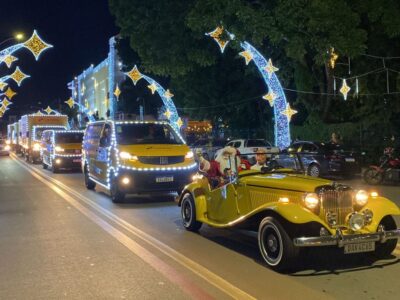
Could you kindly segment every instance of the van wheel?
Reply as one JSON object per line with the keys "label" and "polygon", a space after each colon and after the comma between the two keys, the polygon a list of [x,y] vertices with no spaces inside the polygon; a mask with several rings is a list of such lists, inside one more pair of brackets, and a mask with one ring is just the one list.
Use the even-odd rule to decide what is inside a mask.
{"label": "van wheel", "polygon": [[265,217],[261,222],[259,227],[258,238],[259,249],[264,259],[268,266],[276,271],[282,271],[286,270],[290,267],[292,267],[295,260],[298,255],[299,249],[295,247],[291,239],[281,224],[274,217]]}
{"label": "van wheel", "polygon": [[118,203],[122,202],[125,198],[125,193],[121,192],[119,189],[118,182],[118,178],[113,174],[115,173],[111,173],[110,176],[111,179],[110,194],[112,202],[117,203]]}
{"label": "van wheel", "polygon": [[183,225],[187,231],[197,231],[201,228],[202,224],[202,223],[197,221],[196,218],[196,209],[194,200],[191,194],[190,193],[186,193],[183,198],[181,205],[181,214]]}
{"label": "van wheel", "polygon": [[[390,239],[383,243],[377,242],[376,245],[375,256],[378,258],[386,258],[390,256],[391,254],[395,249],[397,245],[398,239]],[[380,223],[380,225],[383,225],[385,230],[393,230],[397,228],[396,224],[392,216],[385,216]]]}
{"label": "van wheel", "polygon": [[89,178],[89,175],[87,170],[87,166],[85,165],[84,169],[84,173],[85,185],[88,190],[94,190],[96,186],[96,183]]}

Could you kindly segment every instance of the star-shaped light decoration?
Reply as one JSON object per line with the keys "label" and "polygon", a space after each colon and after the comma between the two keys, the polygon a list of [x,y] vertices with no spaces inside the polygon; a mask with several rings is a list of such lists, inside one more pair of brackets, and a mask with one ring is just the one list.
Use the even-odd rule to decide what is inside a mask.
{"label": "star-shaped light decoration", "polygon": [[18,60],[18,58],[14,56],[10,55],[7,55],[1,60],[6,63],[7,67],[10,68],[13,62]]}
{"label": "star-shaped light decoration", "polygon": [[157,86],[154,82],[152,83],[151,84],[147,86],[151,91],[152,94],[154,95],[154,94],[157,89]]}
{"label": "star-shaped light decoration", "polygon": [[36,60],[40,59],[39,58],[39,57],[43,51],[49,48],[52,48],[53,46],[43,41],[37,33],[37,32],[35,29],[32,35],[29,40],[27,40],[24,44],[25,47],[30,50],[33,55],[34,55]]}
{"label": "star-shaped light decoration", "polygon": [[293,115],[297,113],[297,111],[291,108],[288,102],[285,109],[286,110],[281,111],[281,114],[286,116],[289,122],[290,122]]}
{"label": "star-shaped light decoration", "polygon": [[3,114],[4,114],[6,110],[7,110],[5,106],[1,106],[0,109],[0,113]]}
{"label": "star-shaped light decoration", "polygon": [[113,94],[116,96],[117,100],[118,100],[121,93],[121,90],[119,88],[118,84],[117,84]]}
{"label": "star-shaped light decoration", "polygon": [[168,108],[164,113],[164,117],[165,115],[167,119],[171,119],[170,118],[172,114],[170,110]]}
{"label": "star-shaped light decoration", "polygon": [[168,90],[170,89],[167,89],[164,94],[165,97],[169,99],[173,97],[174,95]]}
{"label": "star-shaped light decoration", "polygon": [[64,102],[71,108],[73,108],[75,104],[75,102],[73,98],[71,97],[66,101]]}
{"label": "star-shaped light decoration", "polygon": [[267,65],[264,69],[268,74],[268,77],[271,78],[272,74],[277,71],[280,70],[274,66],[273,67],[272,61],[273,60],[269,59]]}
{"label": "star-shaped light decoration", "polygon": [[3,91],[4,89],[8,84],[6,82],[0,81],[0,90]]}
{"label": "star-shaped light decoration", "polygon": [[10,76],[18,85],[19,87],[23,80],[30,77],[31,76],[24,73],[17,67],[14,72]]}
{"label": "star-shaped light decoration", "polygon": [[337,60],[339,56],[338,55],[338,54],[334,52],[334,48],[332,46],[329,53],[330,54],[330,58],[329,62],[332,69],[336,68],[335,67],[336,60]]}
{"label": "star-shaped light decoration", "polygon": [[213,38],[218,44],[222,53],[223,53],[227,45],[234,37],[234,35],[225,30],[223,26],[218,26],[216,29],[211,32],[205,34]]}
{"label": "star-shaped light decoration", "polygon": [[142,74],[139,71],[136,65],[129,71],[130,72],[124,73],[133,81],[134,85],[142,78]]}
{"label": "star-shaped light decoration", "polygon": [[269,91],[268,94],[264,95],[263,98],[263,99],[268,101],[271,107],[273,107],[274,103],[275,100],[277,96],[276,95],[273,91]]}
{"label": "star-shaped light decoration", "polygon": [[17,93],[13,91],[10,87],[8,87],[4,94],[7,98],[11,100]]}
{"label": "star-shaped light decoration", "polygon": [[347,100],[347,96],[349,92],[351,89],[347,84],[346,79],[343,79],[342,87],[341,87],[339,91],[341,92],[344,98],[344,100]]}
{"label": "star-shaped light decoration", "polygon": [[181,118],[179,117],[177,121],[176,122],[176,126],[177,124],[178,128],[181,128],[183,124],[183,122]]}
{"label": "star-shaped light decoration", "polygon": [[246,65],[250,64],[249,63],[253,58],[253,57],[252,53],[248,50],[241,52],[238,54],[246,59],[245,60]]}
{"label": "star-shaped light decoration", "polygon": [[52,110],[50,106],[49,106],[45,109],[44,110],[48,115],[52,113],[50,112],[53,112],[53,108]]}
{"label": "star-shaped light decoration", "polygon": [[103,103],[106,107],[107,109],[109,106],[109,99],[106,95],[103,102]]}
{"label": "star-shaped light decoration", "polygon": [[81,89],[81,95],[84,95],[86,88],[83,82]]}
{"label": "star-shaped light decoration", "polygon": [[7,107],[11,104],[13,103],[11,102],[6,98],[3,98],[2,105],[6,107]]}

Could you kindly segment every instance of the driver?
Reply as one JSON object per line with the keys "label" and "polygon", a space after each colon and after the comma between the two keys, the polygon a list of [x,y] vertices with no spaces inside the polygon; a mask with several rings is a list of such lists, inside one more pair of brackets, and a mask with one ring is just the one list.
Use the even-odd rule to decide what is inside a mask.
{"label": "driver", "polygon": [[251,165],[251,170],[261,170],[262,167],[266,167],[267,165],[267,150],[264,148],[258,148],[257,152],[256,153],[256,162],[252,167]]}

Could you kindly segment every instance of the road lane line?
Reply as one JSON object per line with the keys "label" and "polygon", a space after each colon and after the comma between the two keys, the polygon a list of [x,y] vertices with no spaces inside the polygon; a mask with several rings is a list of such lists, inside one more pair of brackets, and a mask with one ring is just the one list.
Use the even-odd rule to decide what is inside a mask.
{"label": "road lane line", "polygon": [[[126,230],[158,250],[162,253],[192,272],[234,299],[255,299],[255,298],[230,283],[201,265],[192,260],[155,238],[117,216],[81,194],[68,186],[31,166],[26,163],[21,161],[13,155],[13,159],[23,167],[27,169],[31,174],[40,178],[40,180],[54,190],[54,188],[62,192],[58,187],[62,188],[93,208],[99,213],[117,224]],[[86,207],[82,206],[82,207],[90,212]],[[137,256],[141,257],[141,251]],[[76,202],[72,197],[71,199]],[[113,226],[107,223],[111,227]],[[80,205],[79,202],[76,203]],[[125,235],[121,232],[122,235]]]}

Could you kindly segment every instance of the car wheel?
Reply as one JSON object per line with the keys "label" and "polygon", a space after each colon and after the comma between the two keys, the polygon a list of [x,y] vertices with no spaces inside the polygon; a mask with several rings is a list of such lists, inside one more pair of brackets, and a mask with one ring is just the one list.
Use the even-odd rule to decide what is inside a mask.
{"label": "car wheel", "polygon": [[260,224],[258,234],[258,242],[260,251],[265,261],[269,267],[277,271],[283,271],[292,266],[295,259],[298,255],[299,250],[294,245],[291,239],[281,224],[273,217],[265,217]]}
{"label": "car wheel", "polygon": [[364,172],[364,176],[363,177],[365,182],[370,185],[377,185],[383,182],[383,173],[373,168],[369,168]]}
{"label": "car wheel", "polygon": [[96,186],[96,183],[89,178],[89,175],[87,170],[87,166],[85,166],[84,169],[84,173],[85,185],[88,190],[94,190]]}
{"label": "car wheel", "polygon": [[117,203],[118,203],[122,202],[125,198],[125,193],[124,193],[119,190],[118,181],[117,177],[113,174],[115,173],[111,173],[110,176],[111,179],[110,194],[112,202]]}
{"label": "car wheel", "polygon": [[[378,258],[385,258],[390,256],[391,254],[395,249],[397,245],[398,239],[390,239],[383,243],[378,242],[376,243],[375,256]],[[385,216],[380,223],[384,228],[386,230],[393,230],[397,228],[394,219],[390,216]]]}
{"label": "car wheel", "polygon": [[320,167],[316,164],[311,164],[308,169],[308,175],[314,177],[319,177],[320,175]]}
{"label": "car wheel", "polygon": [[47,170],[46,169],[48,168],[47,163],[46,165],[43,161],[42,164],[43,169]]}
{"label": "car wheel", "polygon": [[202,223],[197,221],[196,218],[196,211],[194,199],[190,193],[186,193],[183,198],[181,205],[181,214],[183,226],[184,226],[186,230],[191,231],[197,231],[201,228],[202,224]]}

